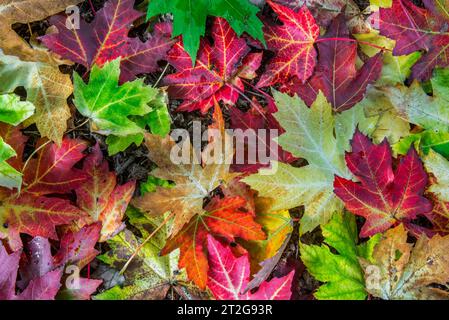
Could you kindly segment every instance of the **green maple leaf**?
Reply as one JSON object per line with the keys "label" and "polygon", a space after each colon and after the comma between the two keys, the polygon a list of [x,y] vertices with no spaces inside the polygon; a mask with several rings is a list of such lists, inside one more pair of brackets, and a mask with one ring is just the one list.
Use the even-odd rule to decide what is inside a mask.
{"label": "green maple leaf", "polygon": [[441,200],[447,202],[449,201],[449,162],[440,154],[430,150],[428,154],[423,158],[425,167],[427,172],[431,173],[436,178],[436,182],[432,183],[428,188],[427,191],[433,193]]}
{"label": "green maple leaf", "polygon": [[23,121],[29,118],[33,114],[35,109],[34,105],[30,102],[25,101],[21,101],[17,95],[13,94],[5,94],[0,96],[0,121],[6,123],[16,126]]}
{"label": "green maple leaf", "polygon": [[298,168],[282,163],[274,163],[277,170],[274,174],[267,174],[265,169],[261,169],[259,173],[248,176],[242,180],[258,191],[260,196],[273,198],[269,211],[276,211],[289,209],[299,206],[305,206],[305,212],[300,223],[300,234],[310,231],[319,225],[328,222],[333,213],[343,210],[343,205],[333,192],[334,175],[342,175],[350,178],[350,174],[346,167],[344,160],[344,154],[349,148],[349,142],[357,126],[362,132],[370,133],[375,129],[376,117],[366,119],[363,108],[356,106],[336,116],[332,115],[332,107],[321,92],[310,108],[298,97],[292,97],[274,91],[274,95],[279,111],[274,116],[286,132],[279,137],[278,141],[284,150],[291,152],[294,156],[306,159],[309,165]]}
{"label": "green maple leaf", "polygon": [[137,80],[119,85],[120,67],[120,59],[105,64],[102,68],[94,66],[91,72],[89,80],[86,84],[78,74],[74,74],[74,103],[80,113],[90,119],[92,130],[109,136],[106,140],[109,146],[109,151],[111,155],[124,150],[132,143],[138,145],[142,143],[146,125],[150,126],[152,131],[161,135],[167,135],[170,129],[170,119],[165,102],[166,98],[165,94],[154,88],[145,85],[142,78]]}
{"label": "green maple leaf", "polygon": [[389,109],[394,109],[400,118],[416,125],[423,129],[419,132],[407,135],[393,145],[393,150],[399,154],[405,154],[413,143],[417,149],[422,150],[424,154],[428,154],[431,149],[445,156],[449,156],[449,110],[447,107],[449,103],[449,70],[445,69],[435,69],[429,88],[432,94],[431,97],[418,82],[414,82],[410,87],[402,86],[379,88],[376,93],[377,102],[384,110]]}
{"label": "green maple leaf", "polygon": [[[377,235],[371,238],[364,244],[358,245],[358,234],[355,216],[349,213],[340,213],[334,215],[328,224],[322,226],[322,231],[325,243],[320,246],[314,245],[307,245],[300,243],[301,259],[309,272],[318,280],[325,283],[315,292],[314,296],[318,299],[328,299],[361,300],[366,298],[367,294],[365,288],[364,272],[359,262],[359,257],[369,261],[372,260],[372,255],[375,245],[379,242],[381,235]],[[337,253],[330,252],[332,247]]]}
{"label": "green maple leaf", "polygon": [[[29,102],[23,101],[15,94],[5,94],[0,96],[0,121],[12,125],[17,125],[31,116],[34,112],[35,108],[33,104]],[[15,169],[5,161],[11,158],[17,156],[16,152],[11,146],[4,142],[0,136],[0,185],[9,188],[20,188],[22,181],[22,174]]]}
{"label": "green maple leaf", "polygon": [[149,19],[155,15],[173,13],[173,37],[182,35],[184,47],[189,54],[193,62],[195,62],[200,43],[200,37],[205,35],[206,20],[208,15],[221,17],[227,20],[239,36],[245,31],[254,38],[259,40],[265,44],[262,28],[264,26],[257,16],[259,9],[247,0],[173,0],[169,1],[165,0],[151,0],[148,7],[147,16]]}
{"label": "green maple leaf", "polygon": [[16,170],[5,161],[17,155],[14,149],[6,143],[5,143],[0,136],[0,185],[11,189],[14,188],[20,188],[22,181],[22,174]]}
{"label": "green maple leaf", "polygon": [[405,155],[408,151],[412,145],[421,150],[426,155],[432,150],[433,150],[446,157],[449,157],[449,132],[441,132],[430,130],[425,130],[415,134],[411,134],[403,138],[395,144],[392,147],[395,152],[399,154]]}
{"label": "green maple leaf", "polygon": [[416,81],[409,87],[404,86],[388,87],[381,89],[386,99],[399,112],[402,117],[410,122],[419,126],[427,130],[436,130],[445,132],[449,132],[449,110],[447,106],[449,103],[449,70],[445,69],[436,69],[430,82],[433,90],[433,95],[429,96],[424,90],[420,84]]}
{"label": "green maple leaf", "polygon": [[[141,249],[124,272],[125,282],[123,286],[116,286],[96,296],[95,299],[100,300],[122,300],[137,299],[144,300],[163,299],[173,284],[187,280],[185,274],[178,271],[178,265],[179,251],[177,250],[165,256],[159,256],[159,252],[164,246],[169,233],[170,224],[165,224]],[[130,230],[126,229],[107,242],[111,250],[96,258],[118,270],[120,270],[143,241],[154,230],[162,224],[163,217],[149,219],[149,218],[136,209],[129,207],[127,213],[130,223],[140,231],[142,238],[136,236]]]}

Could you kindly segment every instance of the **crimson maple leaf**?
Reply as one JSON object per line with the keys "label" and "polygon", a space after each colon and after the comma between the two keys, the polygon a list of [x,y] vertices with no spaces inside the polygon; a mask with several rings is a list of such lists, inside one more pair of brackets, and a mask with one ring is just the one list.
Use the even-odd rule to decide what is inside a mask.
{"label": "crimson maple leaf", "polygon": [[[0,243],[0,288],[6,289],[0,295],[0,299],[24,299],[28,300],[45,299],[54,299],[56,294],[73,299],[89,299],[91,295],[103,281],[83,278],[79,278],[79,288],[71,288],[61,287],[61,279],[66,265],[76,265],[81,269],[99,253],[93,248],[99,238],[101,228],[101,224],[97,223],[85,227],[76,233],[67,233],[62,236],[60,248],[54,258],[51,253],[51,246],[47,238],[36,237],[27,243],[25,252],[21,255],[21,249],[10,255],[7,255]],[[16,286],[23,292],[16,296]],[[20,280],[16,284],[17,270],[20,275]]]}
{"label": "crimson maple leaf", "polygon": [[103,8],[98,11],[92,23],[88,23],[82,20],[78,29],[74,24],[69,28],[66,23],[71,21],[65,16],[60,15],[50,18],[50,23],[58,28],[58,32],[46,35],[39,39],[52,51],[64,58],[83,65],[89,69],[95,64],[100,66],[121,56],[121,71],[120,80],[123,82],[132,80],[137,74],[153,72],[158,70],[157,62],[165,58],[167,52],[174,43],[170,38],[171,32],[171,25],[165,22],[155,25],[154,32],[146,42],[142,42],[139,38],[129,38],[128,35],[133,21],[142,16],[142,13],[133,9],[134,0],[114,0],[106,2]]}
{"label": "crimson maple leaf", "polygon": [[254,216],[245,208],[246,202],[242,197],[237,196],[235,197],[226,197],[222,199],[218,197],[214,197],[205,209],[206,213],[193,217],[187,225],[178,233],[173,237],[169,239],[161,252],[162,256],[180,247],[179,268],[185,268],[190,279],[201,289],[205,289],[207,282],[207,274],[209,269],[207,257],[207,238],[208,234],[223,238],[229,242],[233,242],[236,237],[248,240],[263,240],[265,236],[261,226],[254,221]]}
{"label": "crimson maple leaf", "polygon": [[314,45],[319,35],[319,28],[309,10],[304,6],[297,12],[287,7],[268,1],[270,5],[276,13],[283,24],[282,26],[276,25],[266,25],[264,31],[268,49],[274,52],[275,56],[268,65],[265,72],[257,83],[257,87],[264,87],[273,85],[277,83],[284,83],[294,78],[303,83],[311,76],[315,67],[317,54]]}
{"label": "crimson maple leaf", "polygon": [[425,8],[418,7],[409,0],[393,0],[392,8],[380,8],[380,33],[397,41],[393,53],[395,55],[406,55],[416,51],[424,50],[426,52],[417,63],[413,66],[411,78],[423,81],[431,78],[432,70],[436,67],[445,67],[449,66],[449,33],[446,28],[449,22],[449,13],[447,10],[446,3],[438,0],[423,0]]}
{"label": "crimson maple leaf", "polygon": [[411,148],[405,157],[398,163],[397,169],[393,173],[391,149],[386,140],[378,145],[373,144],[369,139],[357,130],[351,143],[353,150],[345,155],[346,162],[349,169],[360,182],[356,182],[337,176],[334,181],[334,192],[344,203],[347,210],[366,219],[365,223],[360,232],[360,237],[368,237],[386,230],[400,221],[409,222],[421,214],[425,214],[432,210],[432,203],[422,195],[427,183],[427,177],[420,160],[415,150]]}
{"label": "crimson maple leaf", "polygon": [[54,299],[60,287],[60,280],[63,273],[59,270],[52,271],[30,281],[23,291],[23,292],[16,296],[16,282],[21,254],[21,250],[8,254],[8,253],[2,243],[0,241],[0,300],[47,300]]}
{"label": "crimson maple leaf", "polygon": [[77,206],[90,215],[78,221],[77,225],[81,227],[96,221],[101,221],[103,225],[100,240],[101,242],[105,241],[113,236],[123,229],[124,225],[122,219],[130,201],[135,189],[135,181],[131,181],[121,185],[117,185],[116,173],[109,170],[109,164],[104,158],[98,143],[94,146],[90,155],[85,158],[83,165],[83,172],[89,176],[80,187],[75,190],[77,197]]}
{"label": "crimson maple leaf", "polygon": [[[269,99],[265,108],[254,98],[252,102],[251,107],[246,113],[236,108],[230,110],[231,129],[254,130],[254,143],[246,143],[244,146],[236,145],[236,155],[241,154],[245,155],[243,163],[234,162],[232,169],[239,172],[252,173],[257,172],[258,169],[268,165],[260,163],[260,156],[267,158],[271,156],[276,155],[274,160],[289,163],[296,159],[290,153],[285,151],[275,142],[271,139],[269,130],[278,130],[278,134],[275,138],[285,132],[273,115],[278,111],[273,99]],[[254,155],[254,159],[250,159],[248,155]],[[235,159],[240,161],[243,159]]]}
{"label": "crimson maple leaf", "polygon": [[241,79],[252,79],[256,77],[255,71],[259,68],[262,57],[261,53],[249,53],[250,49],[244,38],[238,38],[227,21],[222,18],[216,18],[212,26],[212,37],[214,41],[214,47],[204,38],[201,43],[196,65],[192,67],[190,56],[184,49],[180,40],[169,52],[167,59],[172,66],[176,68],[177,73],[166,76],[163,83],[168,86],[168,92],[170,97],[174,99],[184,99],[183,103],[179,106],[178,111],[187,111],[200,110],[204,115],[218,100],[233,106],[245,88]]}
{"label": "crimson maple leaf", "polygon": [[319,41],[318,45],[319,57],[318,64],[312,77],[304,84],[295,79],[281,87],[281,90],[290,94],[298,94],[309,106],[315,101],[319,91],[323,92],[328,100],[332,105],[335,111],[343,111],[350,108],[362,99],[368,84],[372,83],[380,76],[382,68],[382,58],[380,53],[369,59],[365,63],[359,70],[356,69],[357,51],[357,44],[350,34],[345,21],[344,15],[340,14],[337,18],[333,20],[326,33]]}
{"label": "crimson maple leaf", "polygon": [[[17,170],[23,172],[23,187],[19,194],[17,190],[12,190],[0,188],[0,234],[0,239],[8,239],[11,249],[15,251],[22,247],[20,233],[26,233],[32,236],[40,236],[52,239],[58,239],[54,226],[67,224],[76,219],[82,218],[85,214],[67,199],[67,195],[82,184],[87,177],[84,172],[73,167],[78,162],[84,158],[83,152],[87,146],[85,142],[64,137],[60,147],[53,143],[44,145],[42,140],[38,143],[37,148],[43,147],[37,152],[37,157],[29,160],[27,167],[22,170],[22,161],[9,162]],[[5,142],[15,147],[17,141],[10,140],[17,137],[19,141],[25,141],[18,127],[1,125],[0,132],[5,133]],[[23,146],[17,148],[18,159],[22,159]]]}
{"label": "crimson maple leaf", "polygon": [[250,274],[250,266],[248,253],[236,258],[229,247],[222,244],[213,237],[208,234],[207,241],[209,256],[208,286],[211,291],[217,300],[289,300],[291,295],[291,288],[294,275],[294,270],[284,277],[278,278],[274,278],[268,282],[263,282],[255,293],[248,292],[243,293],[249,282]]}

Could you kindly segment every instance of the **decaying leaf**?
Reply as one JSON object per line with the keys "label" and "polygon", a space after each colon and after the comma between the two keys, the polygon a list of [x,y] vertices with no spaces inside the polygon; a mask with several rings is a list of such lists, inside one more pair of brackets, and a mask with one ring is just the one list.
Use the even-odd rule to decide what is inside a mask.
{"label": "decaying leaf", "polygon": [[364,267],[367,286],[367,291],[374,296],[388,300],[440,299],[449,299],[448,292],[433,286],[434,284],[444,286],[449,282],[449,269],[447,268],[449,261],[449,236],[443,237],[437,235],[429,239],[424,235],[419,238],[415,245],[407,242],[407,232],[402,224],[395,228],[387,231],[382,239],[374,249],[372,262],[362,261]]}
{"label": "decaying leaf", "polygon": [[63,0],[59,1],[49,0],[0,0],[0,28],[2,31],[0,34],[0,49],[7,55],[13,55],[24,61],[43,62],[51,62],[55,59],[46,51],[34,49],[12,29],[12,25],[16,23],[29,23],[41,20],[65,10],[68,7],[79,4],[82,0]]}
{"label": "decaying leaf", "polygon": [[35,123],[42,137],[47,137],[58,144],[61,144],[62,137],[67,128],[67,120],[72,116],[66,99],[73,93],[73,86],[69,75],[61,73],[56,65],[49,64],[41,62],[33,62],[23,61],[15,56],[4,55],[0,50],[0,93],[12,93],[18,87],[23,86],[27,91],[27,101],[31,102],[35,107],[35,112],[33,116],[25,122],[25,125]]}

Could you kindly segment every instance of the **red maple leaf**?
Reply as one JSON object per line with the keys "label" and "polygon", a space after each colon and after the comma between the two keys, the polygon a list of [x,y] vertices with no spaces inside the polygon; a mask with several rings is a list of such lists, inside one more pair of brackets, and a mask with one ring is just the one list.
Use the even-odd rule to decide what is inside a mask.
{"label": "red maple leaf", "polygon": [[187,111],[200,110],[204,115],[218,100],[230,105],[235,103],[245,88],[241,79],[252,79],[256,76],[255,71],[259,68],[262,57],[261,53],[249,53],[250,49],[244,38],[238,38],[227,21],[222,18],[215,18],[212,28],[213,47],[205,38],[201,43],[196,65],[192,67],[192,63],[189,55],[184,49],[181,41],[176,44],[168,54],[168,61],[178,72],[164,77],[164,84],[169,86],[168,91],[170,97],[174,99],[184,99],[183,103],[179,106],[178,111]]}
{"label": "red maple leaf", "polygon": [[121,56],[121,71],[120,80],[123,82],[132,80],[137,74],[153,72],[158,70],[157,62],[165,58],[167,52],[174,43],[170,38],[171,32],[171,25],[165,22],[155,25],[154,32],[146,42],[142,42],[139,38],[129,38],[128,35],[133,21],[142,16],[142,13],[133,9],[134,0],[114,0],[106,2],[103,8],[98,11],[92,23],[88,23],[82,20],[79,27],[73,26],[69,29],[66,24],[70,19],[62,15],[50,17],[50,23],[58,29],[58,33],[48,34],[39,39],[52,51],[64,58],[83,65],[89,69],[95,64],[100,66]]}
{"label": "red maple leaf", "polygon": [[430,0],[424,0],[425,8],[418,7],[409,0],[393,0],[392,8],[380,8],[380,33],[397,41],[393,53],[395,55],[405,55],[417,51],[423,50],[426,52],[417,63],[413,66],[411,78],[423,81],[431,78],[432,70],[436,67],[445,67],[449,66],[449,33],[446,28],[449,22],[449,12],[443,8],[440,1]]}
{"label": "red maple leaf", "polygon": [[351,36],[346,24],[343,13],[333,20],[326,33],[319,41],[318,45],[319,57],[318,64],[312,77],[304,84],[295,79],[283,86],[281,90],[290,94],[297,94],[310,106],[315,100],[319,91],[322,91],[332,105],[335,111],[342,111],[350,108],[363,99],[364,94],[368,84],[372,83],[380,76],[382,68],[382,58],[380,53],[369,59],[365,63],[359,70],[356,69],[357,51],[357,43]]}
{"label": "red maple leaf", "polygon": [[[40,236],[52,239],[58,239],[54,226],[67,224],[86,215],[79,209],[70,203],[67,197],[73,190],[80,186],[87,177],[85,173],[73,166],[84,157],[83,152],[87,147],[86,143],[79,140],[64,138],[60,147],[53,143],[43,146],[43,140],[37,144],[37,148],[42,147],[37,153],[37,157],[30,160],[27,167],[23,170],[21,161],[15,161],[9,162],[18,170],[23,171],[23,188],[19,191],[0,188],[0,201],[2,205],[0,209],[0,238],[7,239],[12,250],[16,251],[22,247],[20,233],[26,233],[32,236]],[[10,141],[11,138],[19,138],[18,141],[23,141],[19,128],[1,125],[1,132],[7,132],[5,143],[16,145],[17,141]],[[18,156],[22,157],[23,146],[18,148]]]}
{"label": "red maple leaf", "polygon": [[216,197],[212,199],[205,209],[207,213],[195,216],[183,229],[172,238],[168,240],[166,246],[162,249],[161,254],[165,255],[178,248],[180,248],[179,268],[185,268],[190,279],[201,289],[205,289],[207,282],[207,274],[209,269],[207,257],[207,236],[210,234],[224,239],[229,242],[233,242],[236,237],[248,240],[263,240],[265,236],[261,226],[255,222],[252,213],[247,211],[245,207],[246,202],[242,197],[226,197],[222,199]]}
{"label": "red maple leaf", "polygon": [[346,154],[346,162],[349,169],[360,182],[356,182],[337,176],[334,181],[334,192],[344,203],[347,210],[366,219],[365,223],[360,232],[360,237],[368,237],[386,230],[400,221],[409,222],[421,214],[425,214],[432,210],[432,203],[422,195],[427,183],[427,177],[420,160],[414,148],[410,149],[406,156],[402,159],[393,173],[391,149],[386,140],[378,145],[374,144],[365,136],[357,130],[352,141],[352,151]]}
{"label": "red maple leaf", "polygon": [[249,282],[250,274],[250,266],[248,253],[237,258],[233,253],[229,247],[222,244],[213,237],[208,234],[207,241],[209,259],[208,286],[214,296],[218,300],[289,300],[291,295],[291,288],[294,275],[294,270],[284,277],[278,278],[274,278],[268,282],[261,283],[256,293],[249,292],[243,293]]}
{"label": "red maple leaf", "polygon": [[309,10],[304,6],[297,12],[287,7],[268,1],[270,5],[276,13],[283,24],[282,26],[276,25],[265,25],[265,37],[268,49],[274,52],[275,56],[268,65],[265,72],[261,77],[256,87],[264,87],[273,85],[277,83],[284,83],[294,78],[301,82],[305,82],[312,74],[316,63],[316,52],[314,44],[319,35],[319,28]]}
{"label": "red maple leaf", "polygon": [[[259,168],[268,166],[264,163],[260,163],[260,157],[266,157],[263,162],[275,155],[274,160],[289,163],[295,160],[291,153],[284,151],[273,139],[285,132],[273,115],[278,111],[273,99],[270,98],[265,108],[254,98],[252,102],[251,107],[246,113],[236,108],[230,109],[230,120],[232,129],[240,129],[247,132],[246,130],[253,130],[253,141],[242,146],[238,144],[236,146],[236,154],[245,154],[245,159],[236,159],[243,163],[234,162],[232,169],[239,172],[252,173],[256,172]],[[278,130],[277,135],[271,139],[269,130]],[[253,155],[253,160],[248,156]]]}
{"label": "red maple leaf", "polygon": [[[76,265],[81,269],[99,253],[94,248],[99,238],[101,228],[101,224],[97,223],[85,227],[76,233],[68,233],[64,234],[61,240],[60,248],[55,257],[52,256],[50,243],[47,238],[40,237],[36,237],[29,241],[24,252],[19,250],[10,255],[7,254],[4,247],[0,244],[0,289],[4,289],[0,294],[0,299],[23,299],[27,300],[46,299],[54,299],[56,295],[64,293],[66,297],[73,299],[89,299],[91,295],[103,281],[83,278],[79,278],[79,288],[69,288],[61,285],[64,270],[67,265],[73,266]],[[16,296],[16,287],[23,292]],[[16,281],[18,271],[20,275],[20,281]]]}
{"label": "red maple leaf", "polygon": [[90,215],[76,223],[80,227],[98,220],[102,222],[101,242],[105,241],[113,236],[123,229],[124,225],[122,219],[135,190],[135,181],[131,181],[121,185],[117,185],[117,180],[116,173],[109,170],[109,163],[104,159],[98,143],[93,147],[92,152],[85,159],[83,165],[83,172],[89,176],[78,189],[74,190],[77,196],[77,206]]}

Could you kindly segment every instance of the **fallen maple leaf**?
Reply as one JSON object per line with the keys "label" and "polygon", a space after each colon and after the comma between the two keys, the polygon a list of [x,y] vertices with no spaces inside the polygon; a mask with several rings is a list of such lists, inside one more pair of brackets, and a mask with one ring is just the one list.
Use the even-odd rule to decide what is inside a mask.
{"label": "fallen maple leaf", "polygon": [[352,142],[352,151],[346,154],[346,163],[349,169],[360,182],[355,182],[336,175],[334,183],[334,192],[344,202],[347,209],[354,214],[364,217],[366,221],[360,232],[360,237],[367,237],[386,230],[400,221],[408,222],[414,219],[420,214],[424,214],[432,210],[432,205],[429,200],[423,197],[423,191],[427,184],[427,177],[420,160],[415,150],[411,148],[407,154],[401,161],[393,173],[391,149],[386,140],[378,145],[374,144],[358,130],[354,135]]}
{"label": "fallen maple leaf", "polygon": [[362,13],[359,7],[353,0],[272,0],[272,1],[288,7],[295,11],[299,11],[301,7],[306,6],[310,11],[319,25],[327,28],[333,19],[341,13],[344,13],[348,25],[353,33],[365,33],[369,30],[369,26],[364,16],[364,10]]}
{"label": "fallen maple leaf", "polygon": [[226,197],[222,199],[214,197],[203,211],[206,211],[193,217],[190,221],[180,232],[168,239],[167,243],[161,252],[162,256],[180,247],[179,268],[186,268],[188,277],[201,289],[205,289],[207,281],[207,275],[209,268],[207,254],[207,237],[210,233],[215,236],[223,238],[232,243],[237,237],[246,240],[262,240],[266,237],[260,225],[255,222],[252,214],[245,209],[246,201],[241,197]]}
{"label": "fallen maple leaf", "polygon": [[[66,224],[85,215],[81,210],[74,206],[62,195],[66,195],[81,185],[86,178],[86,174],[73,166],[84,157],[83,152],[87,146],[83,141],[65,138],[59,148],[54,144],[47,144],[37,153],[37,157],[30,160],[23,172],[23,187],[19,195],[15,190],[0,190],[0,197],[2,204],[0,211],[0,238],[7,239],[12,250],[19,250],[22,246],[20,233],[25,233],[35,236],[40,236],[54,239],[58,238],[54,226]],[[17,161],[14,165],[18,171],[22,171],[21,162]],[[21,149],[15,148],[21,160],[23,145]],[[15,135],[11,133],[10,138],[18,136],[23,139],[18,131]],[[43,144],[42,140],[37,147]],[[47,195],[60,195],[56,197]]]}
{"label": "fallen maple leaf", "polygon": [[257,287],[269,277],[280,261],[289,242],[293,231],[293,221],[288,210],[284,210],[279,212],[267,213],[265,207],[266,199],[256,198],[257,210],[256,222],[260,224],[267,235],[266,240],[252,241],[248,241],[243,244],[248,251],[251,257],[250,261],[251,271],[254,275],[252,280],[248,284],[244,291],[244,293]]}
{"label": "fallen maple leaf", "polygon": [[183,45],[188,53],[191,60],[191,65],[194,65],[200,45],[200,37],[205,35],[206,20],[208,15],[225,18],[237,34],[240,37],[245,31],[254,38],[263,42],[262,24],[257,15],[259,9],[246,0],[213,0],[215,1],[203,0],[173,0],[168,2],[164,0],[152,0],[148,5],[147,17],[149,18],[160,14],[166,14],[171,13],[173,16],[173,38],[182,35]]}
{"label": "fallen maple leaf", "polygon": [[[445,286],[449,281],[449,274],[447,266],[449,262],[449,236],[443,237],[437,235],[429,239],[424,235],[419,238],[415,245],[407,243],[407,232],[402,224],[395,228],[387,231],[379,244],[375,247],[373,255],[374,262],[361,261],[365,271],[365,276],[367,283],[367,291],[374,296],[387,300],[408,300],[423,299],[427,300],[436,299],[449,299],[448,292],[430,285],[438,284]],[[373,279],[373,269],[376,273]]]}
{"label": "fallen maple leaf", "polygon": [[[0,186],[10,188],[10,189],[15,188],[20,189],[22,182],[22,174],[19,172],[6,161],[17,156],[16,151],[2,139],[3,135],[7,140],[8,131],[13,131],[12,126],[1,125],[0,128]],[[34,106],[28,102],[22,102],[19,97],[13,94],[6,94],[4,95],[0,95],[0,121],[8,124],[17,126],[21,122],[33,114],[34,110]],[[3,128],[6,132],[1,132]],[[19,144],[21,139],[19,138]]]}
{"label": "fallen maple leaf", "polygon": [[299,168],[279,162],[276,166],[277,170],[274,174],[261,168],[258,173],[246,177],[241,180],[259,192],[259,196],[271,198],[272,202],[268,207],[269,212],[292,209],[298,206],[305,205],[305,211],[300,224],[300,234],[313,230],[320,224],[328,222],[333,213],[342,210],[343,205],[333,192],[334,174],[351,177],[344,163],[344,153],[357,126],[367,133],[371,132],[371,120],[366,118],[362,109],[355,107],[334,116],[332,112],[332,108],[321,92],[310,108],[297,96],[293,97],[277,92],[273,92],[279,111],[273,115],[286,131],[278,139],[279,145],[285,150],[291,152],[293,156],[307,160],[308,165]]}
{"label": "fallen maple leaf", "polygon": [[[63,279],[63,270],[66,265],[78,265],[81,269],[99,253],[93,248],[98,240],[101,227],[101,224],[94,224],[85,227],[75,234],[69,233],[64,235],[61,240],[61,247],[55,257],[52,257],[50,245],[48,239],[40,237],[33,238],[27,245],[27,252],[22,254],[22,250],[16,251],[9,255],[4,247],[0,242],[0,300],[52,300],[59,294],[64,293],[66,298],[77,299],[89,299],[91,295],[101,283],[101,281],[81,278],[79,279],[82,284],[79,289],[73,288],[62,288],[61,283]],[[20,275],[20,280],[16,283],[18,271]],[[22,289],[21,294],[16,294],[18,288]]]}
{"label": "fallen maple leaf", "polygon": [[90,118],[92,130],[107,135],[114,135],[119,137],[123,137],[137,135],[142,135],[146,130],[137,124],[137,119],[132,119],[131,116],[142,117],[150,113],[152,110],[149,104],[156,99],[159,92],[157,89],[145,85],[143,79],[139,79],[119,85],[120,66],[120,59],[105,63],[102,68],[95,65],[92,69],[87,85],[78,74],[74,74],[74,103],[80,113],[84,116]]}
{"label": "fallen maple leaf", "polygon": [[208,286],[217,300],[289,300],[291,295],[291,288],[294,275],[294,270],[287,275],[281,278],[274,278],[270,281],[261,283],[256,293],[247,292],[243,295],[243,291],[246,287],[249,281],[250,273],[249,259],[248,254],[236,258],[228,246],[223,245],[213,237],[209,235],[207,238],[207,243],[209,255],[209,262],[210,268],[208,274]]}
{"label": "fallen maple leaf", "polygon": [[[184,139],[178,144],[169,136],[163,138],[159,136],[150,134],[145,135],[146,146],[151,150],[149,156],[152,161],[157,164],[158,168],[152,171],[151,175],[157,178],[172,181],[176,185],[170,188],[156,187],[156,192],[148,193],[133,200],[132,204],[143,211],[155,215],[161,215],[167,212],[171,212],[176,216],[172,232],[174,236],[193,216],[204,213],[203,205],[204,199],[208,197],[210,193],[222,184],[233,179],[237,175],[229,172],[233,156],[232,144],[228,135],[221,129],[221,137],[209,143],[208,147],[202,153],[192,147],[189,139]],[[216,107],[214,117],[222,120],[220,108]],[[175,158],[182,152],[182,158]]]}
{"label": "fallen maple leaf", "polygon": [[[345,212],[335,214],[328,224],[322,225],[321,229],[324,237],[324,242],[321,246],[300,244],[301,259],[306,266],[308,271],[318,280],[325,283],[318,288],[314,295],[317,299],[326,300],[363,300],[368,296],[365,288],[364,273],[358,259],[362,257],[368,260],[372,260],[372,252],[374,247],[380,239],[379,235],[371,238],[366,242],[362,244],[358,244],[357,228],[355,216]],[[331,251],[332,247],[338,254]]]}
{"label": "fallen maple leaf", "polygon": [[23,23],[25,24],[41,20],[60,12],[71,6],[83,2],[80,0],[63,0],[59,1],[49,0],[0,0],[0,27],[2,31],[0,34],[0,48],[6,55],[13,55],[24,61],[45,62],[53,62],[54,58],[47,52],[42,50],[34,49],[10,27],[16,23]]}
{"label": "fallen maple leaf", "polygon": [[168,54],[167,60],[178,72],[164,77],[164,84],[168,86],[169,96],[174,99],[184,99],[183,103],[179,106],[178,111],[188,111],[199,110],[204,114],[218,101],[233,105],[245,89],[241,79],[252,79],[256,76],[255,71],[259,68],[262,57],[261,53],[249,53],[250,49],[244,38],[238,38],[226,20],[216,17],[212,26],[212,37],[214,41],[214,47],[206,39],[202,40],[196,65],[192,67],[190,57],[179,41]]}
{"label": "fallen maple leaf", "polygon": [[35,123],[42,137],[47,137],[60,145],[62,138],[67,128],[67,120],[72,116],[67,101],[68,97],[73,93],[73,86],[70,79],[70,75],[61,73],[57,65],[50,64],[39,62],[29,62],[20,60],[18,57],[6,55],[0,50],[0,93],[12,93],[19,87],[24,87],[27,92],[27,101],[31,102],[35,107],[35,114],[25,122],[25,126]]}
{"label": "fallen maple leaf", "polygon": [[95,223],[84,227],[77,232],[68,232],[63,235],[56,255],[52,256],[50,243],[47,238],[39,237],[33,238],[26,246],[25,254],[23,254],[19,269],[20,279],[18,283],[18,288],[24,288],[35,279],[43,276],[48,273],[56,271],[65,271],[61,279],[64,284],[60,289],[56,298],[84,300],[90,299],[91,294],[96,291],[97,287],[101,284],[102,280],[89,279],[80,277],[79,279],[70,278],[64,274],[69,275],[74,272],[73,267],[77,267],[81,271],[88,263],[94,259],[98,252],[94,247],[100,237],[101,223]]}
{"label": "fallen maple leaf", "polygon": [[448,47],[449,39],[449,34],[444,26],[449,22],[449,14],[447,10],[447,3],[444,3],[439,0],[424,0],[425,8],[419,7],[409,0],[394,0],[391,8],[380,8],[380,33],[397,41],[393,52],[395,56],[409,54],[415,51],[425,50],[425,54],[421,58],[412,68],[412,78],[424,81],[430,78],[435,67],[448,67],[449,51]]}
{"label": "fallen maple leaf", "polygon": [[[165,217],[149,217],[131,206],[126,213],[129,219],[129,223],[140,231],[142,237],[135,236],[129,229],[125,229],[107,242],[111,249],[97,258],[120,271],[134,253],[138,252],[123,274],[126,280],[122,286],[116,286],[95,296],[95,300],[117,300],[130,299],[149,300],[164,299],[171,288],[183,296],[183,291],[195,295],[192,291],[192,286],[187,283],[186,273],[178,270],[179,250],[162,257],[158,254],[163,247],[169,234],[172,225],[171,221],[161,226]],[[138,248],[153,231],[159,228],[158,232],[146,242],[140,250]]]}
{"label": "fallen maple leaf", "polygon": [[[285,151],[273,140],[284,131],[279,124],[273,115],[277,110],[274,100],[270,99],[265,108],[253,97],[251,108],[246,113],[237,108],[230,109],[230,116],[231,128],[237,130],[252,130],[254,139],[251,142],[251,135],[244,145],[236,144],[236,154],[240,155],[244,154],[246,158],[240,159],[235,159],[232,169],[239,172],[252,173],[256,172],[259,168],[268,166],[265,159],[260,157],[271,158],[288,164],[296,159],[290,153]],[[270,130],[278,130],[277,135],[272,138],[270,135]],[[250,158],[251,154],[255,156],[255,160]],[[237,134],[236,130],[233,134]]]}
{"label": "fallen maple leaf", "polygon": [[282,26],[272,25],[274,26],[266,25],[265,30],[265,35],[268,49],[275,52],[275,56],[268,65],[265,72],[257,83],[257,87],[264,87],[273,85],[277,83],[285,83],[293,78],[303,83],[311,76],[315,67],[317,54],[314,45],[319,35],[319,28],[309,10],[304,5],[297,13],[287,7],[268,1],[268,2],[283,23]]}
{"label": "fallen maple leaf", "polygon": [[121,82],[133,80],[137,74],[154,72],[159,69],[157,62],[165,57],[167,52],[174,43],[170,38],[171,26],[166,23],[156,24],[154,32],[146,42],[142,42],[139,38],[127,38],[133,22],[144,14],[133,9],[134,0],[115,0],[106,2],[104,7],[96,13],[95,18],[92,23],[87,23],[81,19],[79,29],[72,25],[68,29],[66,16],[53,16],[49,22],[57,28],[59,32],[46,35],[39,39],[51,50],[64,58],[83,65],[90,69],[95,65],[102,66],[107,62],[121,57]]}
{"label": "fallen maple leaf", "polygon": [[104,242],[119,232],[124,226],[122,219],[133,194],[135,189],[135,181],[130,181],[123,185],[117,185],[116,173],[109,170],[109,164],[104,158],[98,143],[94,147],[92,153],[84,160],[83,167],[83,172],[88,175],[87,180],[79,187],[75,191],[77,198],[77,205],[80,209],[89,214],[89,217],[77,221],[76,224],[81,227],[96,221],[101,221],[102,223],[100,242]]}
{"label": "fallen maple leaf", "polygon": [[360,69],[356,70],[357,50],[357,44],[351,36],[346,24],[343,13],[333,20],[326,33],[319,41],[318,46],[319,58],[317,67],[313,75],[306,83],[293,79],[290,83],[286,83],[281,89],[286,92],[293,94],[297,93],[309,106],[314,102],[320,90],[322,91],[332,105],[335,111],[341,111],[349,109],[358,102],[363,99],[367,86],[377,80],[381,73],[382,67],[382,55],[379,53],[366,61]]}

